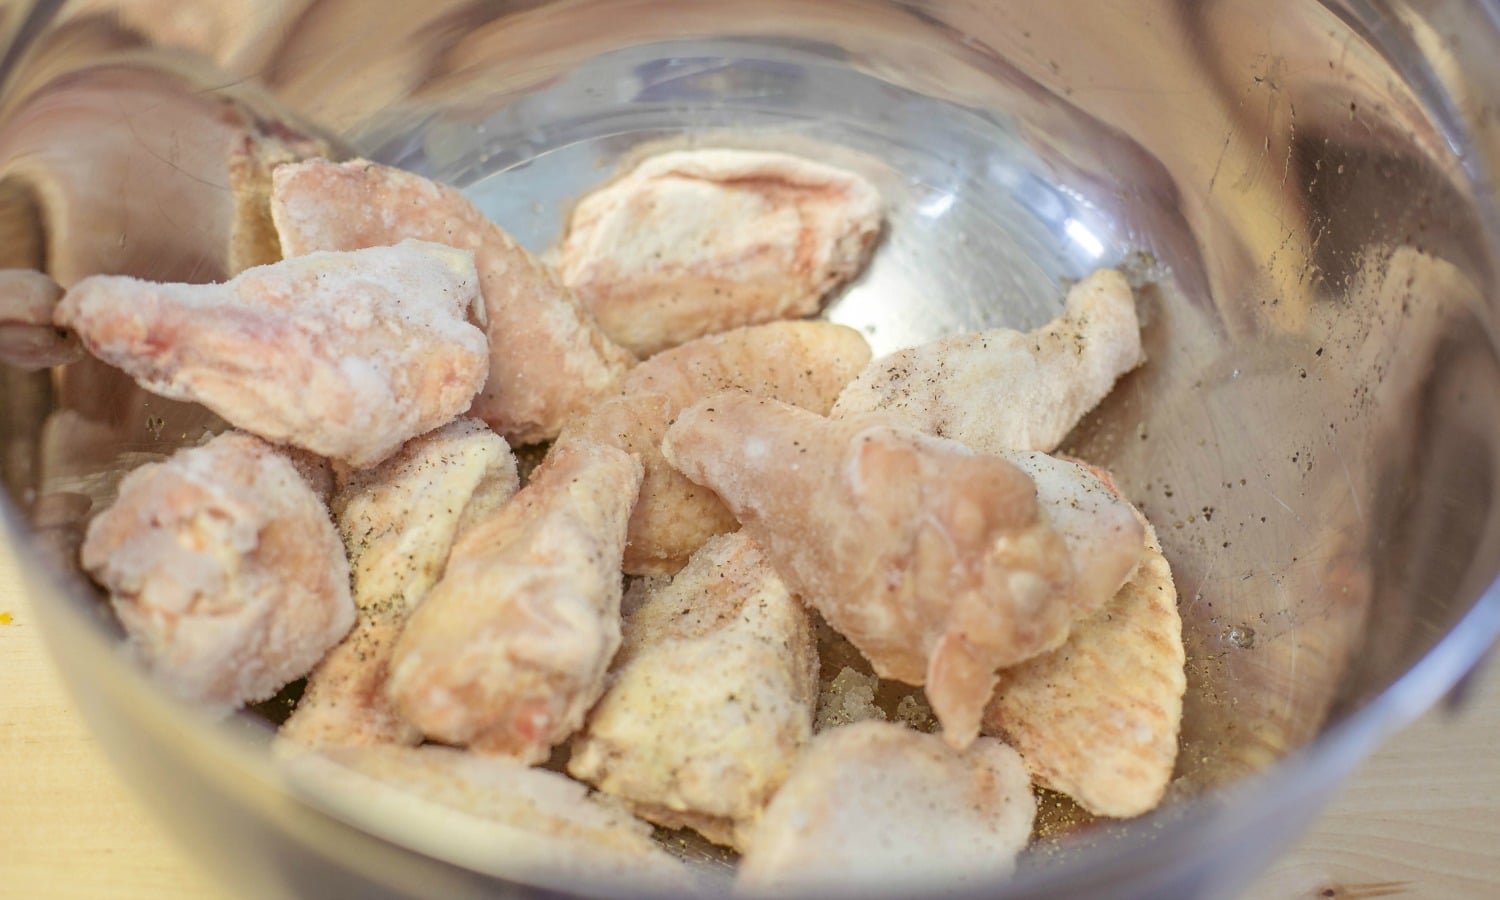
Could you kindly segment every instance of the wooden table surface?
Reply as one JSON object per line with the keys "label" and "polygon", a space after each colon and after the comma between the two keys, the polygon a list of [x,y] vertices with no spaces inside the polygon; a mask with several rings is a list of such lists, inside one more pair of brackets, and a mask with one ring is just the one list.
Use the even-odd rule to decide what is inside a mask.
{"label": "wooden table surface", "polygon": [[[121,782],[79,718],[47,658],[29,608],[17,585],[8,551],[0,545],[0,898],[106,900],[216,900],[226,892],[160,829]],[[1469,704],[1457,717],[1437,710],[1383,748],[1345,789],[1296,851],[1273,866],[1250,894],[1267,898],[1455,898],[1500,897],[1500,699],[1500,665],[1481,679]]]}

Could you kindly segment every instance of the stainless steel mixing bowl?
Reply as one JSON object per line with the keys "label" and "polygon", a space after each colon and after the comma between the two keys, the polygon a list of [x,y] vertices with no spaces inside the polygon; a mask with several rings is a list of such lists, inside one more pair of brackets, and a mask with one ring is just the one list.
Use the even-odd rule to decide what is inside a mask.
{"label": "stainless steel mixing bowl", "polygon": [[[1231,896],[1292,838],[1374,743],[1444,695],[1500,631],[1500,363],[1497,359],[1500,127],[1500,14],[1493,5],[1431,0],[1136,0],[1129,2],[541,0],[424,2],[87,0],[0,4],[0,265],[44,268],[65,285],[96,270],[189,281],[222,278],[225,180],[217,121],[269,130],[321,130],[341,148],[453,181],[535,250],[555,238],[566,202],[644,145],[678,142],[790,146],[867,171],[892,199],[889,235],[872,270],[828,314],[864,329],[878,352],[984,324],[1035,326],[1059,307],[1062,280],[1121,263],[1140,281],[1149,361],[1076,431],[1067,449],[1111,468],[1125,492],[1155,520],[1178,580],[1189,652],[1189,691],[1178,773],[1162,812],[1029,858],[1017,879],[987,896]],[[408,821],[363,821],[358,802],[286,785],[267,760],[267,727],[251,715],[212,727],[158,695],[118,653],[115,623],[71,566],[80,524],[108,498],[119,473],[217,427],[204,411],[142,395],[108,367],[85,361],[46,373],[1,369],[5,536],[36,562],[26,573],[48,636],[81,707],[119,763],[189,846],[249,896],[478,896],[510,893],[496,859]]]}

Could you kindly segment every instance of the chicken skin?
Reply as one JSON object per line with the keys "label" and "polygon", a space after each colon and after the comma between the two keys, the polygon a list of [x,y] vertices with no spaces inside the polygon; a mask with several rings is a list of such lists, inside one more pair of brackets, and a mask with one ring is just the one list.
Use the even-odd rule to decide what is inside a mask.
{"label": "chicken skin", "polygon": [[659,445],[670,423],[682,409],[728,388],[743,390],[825,414],[840,391],[869,360],[870,351],[863,337],[851,328],[820,322],[777,322],[706,337],[658,354],[632,370],[623,380],[619,391],[565,430],[564,438],[581,438],[615,446],[639,456],[646,470],[640,497],[632,513],[623,569],[630,574],[669,574],[678,571],[709,537],[736,529],[734,518],[710,489],[695,484],[664,462]]}
{"label": "chicken skin", "polygon": [[318,159],[274,169],[271,209],[283,250],[289,258],[314,251],[349,250],[396,243],[407,238],[431,241],[473,252],[484,302],[482,317],[490,345],[489,377],[470,411],[518,445],[554,438],[565,422],[587,410],[635,361],[629,353],[611,342],[558,278],[455,190],[414,174],[360,160],[340,164]]}
{"label": "chicken skin", "polygon": [[614,799],[588,792],[587,788],[555,772],[532,768],[515,761],[435,746],[415,748],[388,746],[330,747],[290,754],[282,759],[283,768],[302,791],[328,800],[380,834],[394,828],[440,841],[434,854],[501,877],[578,890],[580,878],[604,888],[626,882],[676,892],[693,886],[690,873],[651,839],[651,830]]}
{"label": "chicken skin", "polygon": [[1029,334],[1003,329],[953,336],[876,359],[841,395],[832,412],[836,418],[876,410],[889,411],[921,431],[956,440],[982,452],[992,453],[1007,449],[1052,452],[1075,425],[1109,393],[1119,377],[1145,362],[1133,295],[1124,277],[1115,270],[1099,270],[1069,290],[1063,316]]}
{"label": "chicken skin", "polygon": [[736,882],[737,892],[757,895],[821,889],[850,897],[850,891],[877,891],[883,895],[929,896],[935,891],[969,888],[1003,879],[1013,872],[1016,858],[1029,839],[1037,805],[1019,754],[999,741],[987,737],[958,752],[936,737],[884,722],[863,722],[826,731],[813,740],[751,834]]}
{"label": "chicken skin", "polygon": [[1058,649],[1001,672],[994,698],[985,714],[984,732],[1003,736],[1016,747],[1038,784],[1068,795],[1095,815],[1125,818],[1143,814],[1159,804],[1174,770],[1185,687],[1185,656],[1177,598],[1170,569],[1154,533],[1146,530],[1144,558],[1136,572],[1106,607],[1074,626],[1067,641]]}
{"label": "chicken skin", "polygon": [[1037,500],[1049,524],[1060,534],[1067,546],[1074,573],[1074,595],[1078,617],[1088,616],[1108,603],[1132,575],[1145,552],[1145,527],[1134,508],[1119,495],[1105,473],[1098,473],[1083,464],[1038,452],[1008,450],[994,455],[1011,463],[1031,477],[1036,486]]}
{"label": "chicken skin", "polygon": [[250,269],[222,285],[155,284],[121,276],[92,276],[68,290],[56,312],[56,324],[75,329],[94,356],[122,369],[145,389],[169,398],[199,402],[234,425],[273,442],[290,444],[356,467],[372,466],[392,454],[408,439],[450,421],[466,409],[489,371],[484,334],[465,320],[478,292],[473,261],[466,252],[415,241],[348,253],[320,253]]}
{"label": "chicken skin", "polygon": [[454,539],[464,524],[491,514],[518,490],[515,459],[505,441],[476,419],[460,419],[409,442],[397,454],[375,468],[347,472],[331,502],[332,512],[349,554],[357,622],[345,639],[327,654],[312,673],[294,713],[281,727],[279,736],[301,744],[418,744],[422,733],[394,713],[384,691],[391,652],[407,619],[441,576]]}
{"label": "chicken skin", "polygon": [[0,269],[0,363],[30,371],[68,363],[78,358],[82,352],[76,336],[53,325],[54,310],[64,291],[50,278],[41,272],[23,269]]}
{"label": "chicken skin", "polygon": [[621,560],[627,521],[641,478],[641,466],[633,457],[612,447],[575,441],[559,445],[511,502],[468,530],[453,547],[444,575],[409,620],[392,654],[387,690],[399,714],[435,740],[532,763],[545,760],[551,748],[576,730],[603,689],[606,670],[620,643]]}
{"label": "chicken skin", "polygon": [[825,296],[860,273],[881,229],[882,200],[873,185],[854,173],[784,153],[726,149],[675,151],[648,158],[620,178],[581,199],[573,211],[559,254],[559,273],[586,304],[612,339],[643,357],[697,337],[742,326],[816,314]]}
{"label": "chicken skin", "polygon": [[159,462],[143,465],[123,478],[116,502],[90,521],[80,555],[82,565],[106,588],[132,649],[153,677],[171,693],[221,715],[269,696],[304,674],[348,631],[355,618],[344,548],[325,508],[288,458],[263,440],[232,431]]}
{"label": "chicken skin", "polygon": [[624,624],[624,642],[610,673],[610,685],[573,741],[569,773],[625,800],[641,816],[668,827],[691,826],[717,843],[740,847],[744,829],[757,819],[811,736],[819,664],[808,616],[749,538],[738,533],[712,538],[670,583],[650,591]]}
{"label": "chicken skin", "polygon": [[974,740],[998,670],[1059,646],[1078,612],[1067,545],[1043,518],[1033,480],[1013,464],[901,426],[882,413],[834,421],[772,400],[728,391],[684,411],[667,433],[663,448],[666,459],[689,478],[717,491],[789,586],[860,650],[880,676],[923,686],[948,741],[960,750]]}

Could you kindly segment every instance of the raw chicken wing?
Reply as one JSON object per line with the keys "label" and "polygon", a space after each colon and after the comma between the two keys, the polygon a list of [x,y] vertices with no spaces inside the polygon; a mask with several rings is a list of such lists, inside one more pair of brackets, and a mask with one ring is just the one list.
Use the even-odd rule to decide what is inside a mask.
{"label": "raw chicken wing", "polygon": [[1119,377],[1144,362],[1133,295],[1123,275],[1113,270],[1099,270],[1069,290],[1063,315],[1037,331],[1025,333],[1004,329],[952,336],[875,360],[840,396],[832,414],[837,417],[875,410],[889,411],[919,430],[959,441],[979,451],[992,453],[1007,449],[1053,451],[1074,426],[1108,394]]}
{"label": "raw chicken wing", "polygon": [[840,391],[869,360],[870,351],[863,337],[851,328],[820,322],[777,322],[703,338],[662,353],[636,367],[622,381],[620,391],[564,431],[565,438],[582,438],[615,446],[639,456],[646,470],[640,497],[632,513],[623,569],[629,574],[663,574],[676,572],[709,537],[736,529],[736,521],[710,489],[695,484],[664,462],[659,445],[673,419],[682,409],[726,389],[738,389],[786,402],[825,415]]}
{"label": "raw chicken wing", "polygon": [[1123,818],[1143,814],[1159,804],[1175,766],[1185,687],[1185,656],[1176,592],[1169,567],[1154,533],[1146,530],[1146,555],[1133,577],[1103,609],[1076,625],[1061,648],[1001,672],[995,696],[985,714],[984,732],[1005,736],[1018,749],[1037,783],[1070,796],[1093,814]]}
{"label": "raw chicken wing", "polygon": [[350,628],[355,616],[344,549],[324,507],[290,461],[274,448],[251,435],[229,432],[195,448],[181,450],[164,462],[143,465],[123,478],[117,500],[89,524],[80,562],[107,590],[131,646],[154,677],[171,693],[221,714],[273,695],[284,685],[304,675]]}
{"label": "raw chicken wing", "polygon": [[452,544],[462,525],[490,514],[514,494],[518,486],[515,460],[505,440],[477,420],[464,418],[415,439],[378,467],[346,473],[330,505],[348,552],[358,618],[352,631],[315,668],[293,715],[283,724],[279,735],[302,744],[419,744],[421,732],[395,714],[384,692],[391,650],[408,618],[442,574]]}
{"label": "raw chicken wing", "polygon": [[544,761],[551,747],[574,732],[603,690],[606,669],[620,643],[621,559],[628,516],[641,480],[640,463],[616,448],[583,442],[559,444],[510,503],[471,529],[455,544],[443,577],[408,622],[393,652],[387,689],[399,713],[430,738],[528,762]]}
{"label": "raw chicken wing", "polygon": [[396,243],[409,237],[473,251],[484,302],[482,319],[491,350],[489,378],[470,411],[518,445],[553,438],[565,422],[587,410],[635,362],[629,353],[611,342],[558,278],[455,190],[407,172],[361,160],[338,164],[321,159],[276,168],[273,175],[272,213],[284,253],[290,257],[321,250],[348,250]]}
{"label": "raw chicken wing", "polygon": [[469,253],[414,241],[349,253],[321,253],[254,268],[221,285],[156,284],[120,276],[95,276],[82,280],[65,295],[56,313],[57,324],[75,329],[93,354],[126,372],[147,390],[170,398],[200,402],[236,426],[274,442],[291,444],[357,467],[374,465],[396,451],[407,439],[450,421],[466,409],[489,369],[484,335],[464,319],[477,294],[477,279]]}
{"label": "raw chicken wing", "polygon": [[560,253],[559,272],[615,341],[644,357],[696,337],[746,325],[816,314],[824,297],[859,273],[881,230],[882,201],[872,184],[850,172],[784,153],[727,149],[673,151],[649,158],[622,177],[582,199],[573,211]]}
{"label": "raw chicken wing", "polygon": [[1135,570],[1145,551],[1145,528],[1133,507],[1120,496],[1105,474],[1078,463],[1033,451],[1005,451],[995,454],[1025,472],[1036,484],[1037,500],[1049,524],[1061,535],[1068,548],[1073,568],[1076,611],[1079,618],[1090,615],[1110,601]]}
{"label": "raw chicken wing", "polygon": [[623,645],[611,671],[610,686],[573,742],[569,773],[627,801],[641,816],[668,827],[691,826],[717,843],[739,846],[745,828],[757,819],[811,734],[819,664],[807,614],[749,538],[739,533],[712,538],[669,584],[647,592],[644,602],[626,619]]}
{"label": "raw chicken wing", "polygon": [[984,737],[962,752],[954,750],[937,737],[883,722],[865,722],[834,729],[815,737],[751,834],[735,886],[742,893],[777,894],[792,890],[825,890],[852,897],[851,891],[916,896],[994,883],[1013,873],[1016,856],[1029,840],[1036,808],[1027,773],[1016,751],[998,741]]}
{"label": "raw chicken wing", "polygon": [[901,426],[882,413],[833,421],[774,401],[728,391],[686,410],[669,430],[663,447],[666,459],[693,480],[716,490],[792,589],[862,652],[880,676],[923,686],[948,741],[960,749],[974,740],[998,670],[1059,646],[1077,613],[1067,544],[1043,519],[1031,477],[1010,463]]}
{"label": "raw chicken wing", "polygon": [[60,287],[45,274],[33,270],[19,269],[0,270],[0,363],[26,370],[35,370],[68,363],[78,358],[82,354],[76,336],[53,325],[54,310],[63,293]]}
{"label": "raw chicken wing", "polygon": [[399,835],[398,842],[436,841],[430,853],[490,874],[578,891],[580,878],[604,890],[618,887],[622,878],[639,887],[643,880],[660,890],[691,888],[693,880],[685,868],[651,839],[651,830],[614,800],[597,794],[555,772],[531,768],[519,762],[441,747],[330,747],[286,756],[282,765],[301,790],[326,800],[379,835]]}

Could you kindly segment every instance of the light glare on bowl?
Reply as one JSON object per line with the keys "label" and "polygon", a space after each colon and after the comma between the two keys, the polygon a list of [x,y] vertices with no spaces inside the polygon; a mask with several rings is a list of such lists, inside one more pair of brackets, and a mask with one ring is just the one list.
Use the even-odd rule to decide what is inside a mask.
{"label": "light glare on bowl", "polygon": [[1086,253],[1093,259],[1097,259],[1104,254],[1104,246],[1101,240],[1086,226],[1076,219],[1068,218],[1064,223],[1064,229],[1067,235]]}

